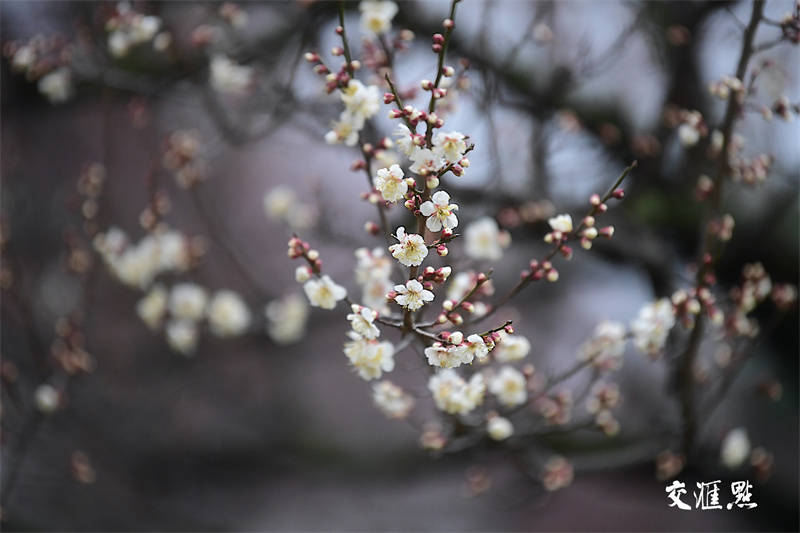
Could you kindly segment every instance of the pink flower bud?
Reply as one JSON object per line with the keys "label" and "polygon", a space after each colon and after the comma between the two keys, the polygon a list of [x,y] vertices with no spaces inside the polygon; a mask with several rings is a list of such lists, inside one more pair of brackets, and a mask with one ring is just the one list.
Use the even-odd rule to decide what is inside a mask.
{"label": "pink flower bud", "polygon": [[314,63],[319,62],[320,58],[319,57],[316,53],[308,52],[304,55],[304,57],[307,62]]}
{"label": "pink flower bud", "polygon": [[598,206],[601,203],[599,195],[595,194],[593,194],[590,198],[590,204],[594,206]]}
{"label": "pink flower bud", "polygon": [[442,45],[438,44],[433,44],[432,47],[432,51],[438,54],[439,53],[442,51]]}
{"label": "pink flower bud", "polygon": [[520,273],[520,278],[524,280],[531,276],[531,271],[527,270],[522,270]]}
{"label": "pink flower bud", "polygon": [[338,46],[334,46],[331,51],[332,56],[341,56],[344,54],[344,50],[342,47]]}
{"label": "pink flower bud", "polygon": [[443,244],[439,244],[436,248],[437,254],[442,257],[446,256],[449,252],[447,246]]}
{"label": "pink flower bud", "polygon": [[344,28],[340,25],[335,28],[335,33],[338,35],[342,35],[344,31]]}
{"label": "pink flower bud", "polygon": [[439,316],[438,314],[436,321],[440,324],[444,324],[446,321],[447,323],[447,317],[445,314],[441,314]]}
{"label": "pink flower bud", "polygon": [[547,272],[547,280],[550,282],[556,282],[559,278],[559,274],[557,270],[556,269],[552,269]]}
{"label": "pink flower bud", "polygon": [[373,221],[369,221],[367,222],[366,222],[364,227],[366,232],[372,235],[378,235],[378,234],[380,230],[379,226],[374,222]]}
{"label": "pink flower bud", "polygon": [[388,92],[383,95],[384,102],[385,104],[389,104],[395,101],[395,96],[391,93]]}
{"label": "pink flower bud", "polygon": [[313,69],[314,72],[319,75],[324,75],[329,73],[330,72],[328,68],[325,65],[321,64],[317,64]]}
{"label": "pink flower bud", "polygon": [[445,228],[441,231],[441,236],[443,239],[447,239],[453,236],[454,234],[452,230],[453,229]]}
{"label": "pink flower bud", "polygon": [[432,291],[434,288],[433,283],[430,281],[424,281],[422,284],[424,289],[427,290]]}
{"label": "pink flower bud", "polygon": [[597,211],[600,213],[605,213],[608,209],[608,208],[607,204],[603,203],[602,203],[597,206]]}
{"label": "pink flower bud", "polygon": [[452,30],[454,28],[455,24],[453,20],[449,18],[448,18],[443,21],[443,27],[448,30]]}
{"label": "pink flower bud", "polygon": [[386,299],[389,300],[393,300],[396,298],[397,294],[397,292],[393,290],[390,290],[386,295]]}
{"label": "pink flower bud", "polygon": [[460,306],[465,310],[470,313],[474,313],[475,309],[473,304],[470,302],[463,302]]}
{"label": "pink flower bud", "polygon": [[456,176],[459,177],[463,175],[464,171],[462,167],[456,164],[454,164],[451,168],[452,173]]}
{"label": "pink flower bud", "polygon": [[360,159],[356,160],[351,164],[350,169],[352,171],[357,171],[362,170],[367,167],[366,166],[366,162]]}
{"label": "pink flower bud", "polygon": [[616,199],[623,199],[625,195],[624,190],[622,189],[618,189],[614,191],[613,190],[612,196]]}
{"label": "pink flower bud", "polygon": [[438,44],[443,44],[445,39],[444,38],[442,34],[437,33],[432,36],[433,43]]}
{"label": "pink flower bud", "polygon": [[399,110],[395,109],[394,109],[389,112],[389,116],[391,119],[395,119],[400,118],[403,116],[403,112]]}
{"label": "pink flower bud", "polygon": [[488,279],[488,278],[485,273],[482,272],[478,274],[476,278],[477,283],[485,283]]}
{"label": "pink flower bud", "polygon": [[425,79],[420,82],[420,87],[424,90],[429,91],[433,89],[434,87],[433,82],[430,80]]}
{"label": "pink flower bud", "polygon": [[503,328],[506,333],[510,335],[514,333],[514,329],[512,325],[511,324],[507,324]]}
{"label": "pink flower bud", "polygon": [[442,71],[444,76],[447,77],[452,77],[455,73],[455,71],[453,67],[449,66],[444,66]]}
{"label": "pink flower bud", "polygon": [[560,249],[562,256],[569,260],[571,259],[573,255],[573,251],[571,247],[567,246],[562,246]]}
{"label": "pink flower bud", "polygon": [[602,236],[607,238],[611,238],[614,234],[614,226],[606,226],[608,227],[601,228],[598,233]]}

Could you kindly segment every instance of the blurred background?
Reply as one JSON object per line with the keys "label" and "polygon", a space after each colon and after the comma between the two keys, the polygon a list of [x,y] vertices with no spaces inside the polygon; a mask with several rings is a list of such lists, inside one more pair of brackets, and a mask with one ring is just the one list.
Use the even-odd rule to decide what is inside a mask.
{"label": "blurred background", "polygon": [[[308,1],[226,4],[207,2],[4,2],[0,6],[3,47],[2,96],[2,518],[6,530],[695,530],[798,530],[798,335],[796,310],[790,311],[755,343],[721,406],[699,422],[700,458],[677,476],[691,488],[695,481],[751,479],[758,509],[684,512],[669,508],[663,482],[656,478],[655,455],[673,445],[664,432],[678,417],[671,355],[655,363],[631,350],[615,379],[622,391],[621,433],[610,440],[580,433],[539,441],[530,453],[558,452],[570,458],[577,472],[570,488],[550,494],[501,447],[432,454],[420,448],[418,429],[386,418],[372,405],[370,385],[354,375],[341,351],[346,325],[341,313],[312,309],[298,339],[276,338],[264,305],[301,291],[284,250],[293,230],[318,248],[332,277],[355,292],[353,248],[384,243],[363,230],[375,208],[359,199],[365,176],[347,169],[361,155],[355,147],[325,145],[324,136],[342,106],[301,56],[312,49],[336,66],[328,52],[336,43],[337,3]],[[532,342],[531,363],[552,374],[570,367],[580,346],[602,318],[629,323],[643,304],[692,284],[703,206],[694,198],[699,176],[710,170],[706,138],[694,149],[685,148],[677,132],[681,110],[699,110],[711,131],[722,119],[726,104],[708,93],[709,84],[735,72],[751,2],[542,2],[466,0],[460,3],[448,61],[460,71],[445,106],[448,128],[467,133],[476,146],[466,175],[447,184],[464,224],[486,214],[511,233],[512,245],[493,275],[499,293],[513,285],[529,260],[544,254],[545,220],[555,212],[583,213],[591,193],[604,191],[632,160],[640,164],[626,184],[626,198],[605,216],[616,228],[615,238],[560,264],[560,282],[531,286],[499,314]],[[192,267],[168,279],[239,292],[253,316],[248,334],[225,340],[203,332],[192,358],[178,354],[136,315],[142,291],[118,282],[92,247],[91,236],[118,226],[135,242],[145,236],[152,206],[170,204],[158,217],[192,239]],[[736,126],[749,156],[770,153],[774,159],[765,183],[731,185],[723,199],[737,226],[718,268],[720,299],[739,281],[743,264],[760,261],[775,283],[798,280],[798,203],[800,122],[748,109]],[[769,108],[783,96],[793,103],[800,101],[800,54],[778,21],[797,8],[792,1],[768,0],[756,37],[757,97]],[[417,35],[395,54],[393,78],[408,93],[436,72],[429,39],[447,15],[449,2],[401,2],[392,26]],[[773,456],[772,474],[759,481],[752,470],[728,471],[719,466],[719,441],[732,427],[745,427],[751,442]],[[183,188],[165,159],[179,130],[197,139],[195,186]],[[245,91],[224,91],[210,82],[209,63],[217,53],[251,69]],[[159,18],[159,27],[144,42],[112,43],[113,23],[131,11]],[[70,82],[44,87],[36,67],[21,71],[16,51],[28,42],[40,52],[45,73],[67,64]],[[374,45],[362,41],[357,3],[347,2],[345,17],[354,57],[375,57]],[[425,389],[415,351],[399,353],[393,379]],[[294,219],[263,203],[291,190],[301,212]],[[713,381],[722,375],[710,337],[699,359]],[[81,184],[101,166],[105,170],[101,193],[92,197]],[[392,130],[383,108],[368,132],[376,139]],[[49,413],[41,384],[54,385],[59,406]],[[382,83],[367,64],[361,80]],[[394,227],[403,219],[397,209],[388,213]],[[682,337],[667,347],[678,355]],[[770,311],[755,314],[769,323]]]}

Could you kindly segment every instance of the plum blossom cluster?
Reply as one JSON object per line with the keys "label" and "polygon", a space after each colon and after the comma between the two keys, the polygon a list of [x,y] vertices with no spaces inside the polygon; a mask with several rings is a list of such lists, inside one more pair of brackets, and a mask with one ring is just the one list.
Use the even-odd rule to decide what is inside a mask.
{"label": "plum blossom cluster", "polygon": [[9,42],[4,44],[3,53],[10,61],[13,71],[24,74],[26,79],[30,81],[36,81],[39,92],[52,104],[60,104],[69,100],[74,92],[74,83],[72,71],[69,67],[69,61],[72,53],[71,45],[62,38],[47,38],[42,35],[38,35],[26,42]]}
{"label": "plum blossom cluster", "polygon": [[194,130],[176,130],[168,136],[163,157],[163,164],[166,169],[173,174],[177,183],[183,188],[188,189],[207,179],[209,172],[208,162],[204,154],[203,146],[198,132]]}
{"label": "plum blossom cluster", "polygon": [[232,290],[221,290],[210,295],[204,287],[190,282],[182,282],[172,286],[169,290],[162,284],[155,284],[137,304],[137,312],[142,320],[151,330],[158,331],[163,327],[168,345],[177,352],[190,357],[195,351],[198,344],[201,324],[205,321],[212,334],[222,338],[242,335],[250,325],[251,317],[249,309],[240,296]]}
{"label": "plum blossom cluster", "polygon": [[115,11],[106,22],[106,30],[108,34],[108,50],[114,58],[122,58],[128,55],[134,48],[147,43],[151,43],[154,50],[158,52],[163,52],[170,46],[172,39],[170,32],[162,31],[162,21],[158,16],[145,15],[135,11],[128,2],[120,2],[116,7]]}
{"label": "plum blossom cluster", "polygon": [[[444,450],[460,438],[449,429],[454,419],[470,438],[501,441],[531,434],[540,424],[567,426],[573,407],[569,391],[553,391],[553,387],[573,374],[548,380],[526,361],[532,351],[532,341],[514,332],[510,320],[482,331],[474,325],[486,319],[528,284],[541,279],[557,282],[556,257],[572,258],[572,241],[589,251],[597,238],[612,238],[615,228],[596,223],[607,210],[610,201],[624,198],[620,184],[632,167],[626,170],[606,194],[590,196],[588,213],[574,224],[571,216],[536,206],[536,221],[549,216],[550,231],[543,238],[552,248],[545,258],[532,260],[517,285],[495,302],[491,271],[459,270],[449,263],[438,267],[427,263],[448,257],[462,220],[457,200],[448,192],[445,181],[460,178],[471,164],[467,156],[474,146],[465,133],[446,129],[444,115],[437,113],[437,106],[448,94],[446,80],[454,78],[456,69],[444,63],[458,1],[453,2],[442,32],[433,35],[431,49],[438,59],[434,80],[421,80],[416,90],[398,91],[388,51],[366,63],[383,77],[383,104],[390,106],[389,119],[395,121],[393,142],[384,137],[373,143],[364,138],[367,122],[380,110],[379,86],[362,84],[355,76],[363,65],[350,56],[343,9],[335,33],[342,39],[331,55],[344,58],[338,69],[330,69],[316,52],[305,54],[317,74],[325,77],[327,93],[338,91],[344,109],[324,139],[329,143],[358,147],[362,158],[350,167],[367,175],[369,190],[360,196],[376,206],[381,223],[367,222],[367,232],[387,238],[387,246],[356,249],[355,282],[362,288],[358,300],[324,271],[319,252],[297,235],[288,241],[288,257],[302,261],[294,273],[312,307],[335,309],[341,301],[347,304],[349,330],[342,350],[352,370],[366,381],[380,380],[373,385],[373,402],[388,418],[405,419],[420,415],[416,408],[420,399],[387,379],[408,346],[414,346],[431,372],[426,385],[441,420],[425,421],[421,442],[427,449]],[[463,253],[474,262],[498,262],[512,238],[500,222],[502,217],[485,215],[465,223]],[[590,363],[600,370],[618,369],[628,334],[622,325],[598,326],[598,338],[588,342],[577,370]],[[362,28],[369,34],[365,41],[386,39],[399,6],[386,1],[365,1],[360,4]],[[650,349],[660,349],[675,319],[671,304],[668,317],[647,310],[639,320],[637,334],[629,334]],[[620,426],[610,412],[620,401],[610,385],[594,392],[590,410],[594,426],[609,436],[617,433]],[[572,468],[557,461],[543,476],[552,491],[570,483]],[[270,198],[276,212],[289,212],[291,193]],[[420,89],[428,104],[422,107],[411,103]],[[408,222],[393,224],[389,216],[398,211]],[[387,333],[401,334],[398,342],[387,340]],[[388,148],[397,149],[398,158],[388,155]]]}

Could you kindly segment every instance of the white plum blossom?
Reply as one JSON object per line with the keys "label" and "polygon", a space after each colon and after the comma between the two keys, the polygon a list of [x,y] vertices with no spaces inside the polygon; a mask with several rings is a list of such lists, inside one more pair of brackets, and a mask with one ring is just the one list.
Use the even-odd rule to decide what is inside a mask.
{"label": "white plum blossom", "polygon": [[470,358],[475,358],[479,360],[485,360],[489,353],[489,349],[484,340],[479,334],[473,334],[468,337],[465,345],[465,349]]}
{"label": "white plum blossom", "polygon": [[146,289],[159,274],[166,272],[185,272],[191,265],[191,258],[186,237],[175,230],[164,230],[145,236],[139,243],[132,244],[125,233],[118,228],[112,227],[105,233],[98,234],[93,241],[93,245],[103,258],[112,273],[125,285]]}
{"label": "white plum blossom", "polygon": [[297,201],[296,193],[289,187],[282,185],[275,187],[266,193],[263,201],[265,213],[268,217],[274,220],[278,220],[285,219],[290,211],[295,205]]}
{"label": "white plum blossom", "polygon": [[35,47],[29,44],[27,44],[19,47],[15,52],[12,59],[12,68],[17,71],[26,71],[33,66],[37,59],[37,55]]}
{"label": "white plum blossom", "polygon": [[496,261],[502,258],[503,248],[509,247],[510,241],[510,237],[508,233],[500,230],[496,221],[490,217],[482,217],[467,225],[464,232],[465,246],[465,251],[468,256],[474,259]]}
{"label": "white plum blossom", "polygon": [[212,333],[219,337],[230,337],[240,335],[250,326],[251,314],[249,309],[242,299],[236,292],[229,290],[221,290],[215,293],[208,306],[207,313],[208,322]]}
{"label": "white plum blossom", "polygon": [[684,147],[692,147],[700,140],[700,131],[693,125],[689,123],[683,123],[678,128],[678,136],[681,143]]}
{"label": "white plum blossom", "polygon": [[450,204],[450,197],[448,193],[444,191],[438,191],[432,195],[431,199],[423,203],[420,207],[420,212],[427,217],[426,224],[427,228],[433,232],[439,232],[442,228],[453,229],[458,225],[458,221],[454,211],[458,210],[458,204]]}
{"label": "white plum blossom", "polygon": [[355,118],[348,111],[343,111],[340,115],[339,121],[332,121],[332,130],[326,133],[325,138],[326,143],[331,145],[336,144],[343,143],[348,146],[355,146],[358,141],[358,135],[362,126],[354,124]]}
{"label": "white plum blossom", "polygon": [[414,398],[408,394],[400,387],[387,380],[373,384],[373,399],[375,404],[388,418],[397,419],[402,419],[408,416],[414,405]]}
{"label": "white plum blossom", "polygon": [[520,360],[527,356],[530,350],[530,342],[524,336],[507,334],[503,331],[501,334],[501,340],[497,345],[493,351],[496,360],[500,362],[510,362]]}
{"label": "white plum blossom", "polygon": [[745,428],[737,427],[728,432],[723,440],[721,447],[721,461],[723,465],[732,470],[741,466],[748,457],[750,453],[750,441]]}
{"label": "white plum blossom", "polygon": [[212,57],[210,64],[210,82],[212,87],[218,92],[239,95],[246,93],[253,84],[254,78],[254,68],[243,65],[239,65],[224,55],[218,54]]}
{"label": "white plum blossom", "polygon": [[396,235],[399,243],[390,246],[389,250],[396,259],[405,266],[418,266],[423,262],[428,253],[428,249],[423,237],[417,234],[407,234],[403,226],[397,228]]}
{"label": "white plum blossom", "polygon": [[167,342],[172,349],[184,355],[188,356],[192,355],[197,346],[198,338],[198,331],[196,321],[185,319],[172,319],[166,325],[165,329]]}
{"label": "white plum blossom", "polygon": [[432,366],[444,368],[454,368],[464,364],[470,364],[475,356],[462,345],[443,344],[436,341],[432,346],[425,348],[424,352],[427,358],[428,363]]}
{"label": "white plum blossom", "polygon": [[344,352],[351,364],[357,371],[362,379],[367,380],[380,378],[383,372],[391,372],[394,368],[394,346],[389,342],[381,342],[365,339],[353,331],[347,333],[352,340],[344,344]]}
{"label": "white plum blossom", "polygon": [[352,330],[364,338],[370,340],[374,339],[380,336],[380,331],[373,321],[379,316],[377,312],[369,308],[354,304],[351,306],[352,312],[345,317],[350,321]]}
{"label": "white plum blossom", "polygon": [[58,409],[60,402],[60,394],[56,388],[49,384],[45,383],[38,386],[34,393],[34,402],[37,409],[41,412],[47,414],[51,413]]}
{"label": "white plum blossom", "polygon": [[617,370],[621,365],[626,343],[626,330],[624,324],[608,320],[598,323],[594,330],[592,338],[585,342],[579,349],[578,358],[582,361],[590,361],[595,368],[602,370]]}
{"label": "white plum blossom", "polygon": [[492,416],[487,423],[487,433],[493,440],[500,441],[507,439],[513,434],[514,429],[512,423],[506,418],[499,416]]}
{"label": "white plum blossom", "polygon": [[527,399],[526,378],[521,372],[510,366],[505,366],[489,380],[489,391],[496,396],[501,403],[509,407],[513,407],[524,403]]}
{"label": "white plum blossom", "polygon": [[482,374],[478,373],[474,374],[467,383],[454,369],[444,369],[430,377],[428,387],[432,394],[437,408],[451,414],[467,414],[483,402],[486,387]]}
{"label": "white plum blossom", "polygon": [[434,300],[434,294],[428,290],[424,289],[422,284],[415,279],[407,281],[405,285],[395,285],[394,290],[398,293],[395,298],[395,302],[402,307],[410,311],[415,311],[423,306],[427,302]]}
{"label": "white plum blossom", "polygon": [[[354,252],[358,262],[355,271],[357,283],[363,286],[375,280],[384,280],[390,278],[392,267],[392,263],[382,248],[375,248],[371,251],[366,248],[359,248]],[[403,229],[403,234],[405,233],[403,228],[398,228],[398,234]]]}
{"label": "white plum blossom", "polygon": [[359,5],[361,13],[361,26],[364,31],[373,33],[379,35],[386,33],[391,29],[391,22],[398,10],[398,6],[394,2],[386,0],[362,0]]}
{"label": "white plum blossom", "polygon": [[640,310],[637,317],[631,322],[630,327],[635,346],[641,351],[653,356],[657,355],[664,346],[669,332],[675,324],[675,315],[673,305],[669,299],[665,298],[648,304]]}
{"label": "white plum blossom", "polygon": [[271,301],[265,307],[265,315],[267,319],[267,332],[272,340],[281,345],[289,344],[299,341],[303,337],[309,312],[309,307],[304,298],[295,292],[277,300]]}
{"label": "white plum blossom", "polygon": [[337,284],[327,275],[323,275],[318,279],[311,279],[306,282],[303,287],[306,294],[312,306],[319,307],[326,309],[335,309],[337,302],[345,298],[348,293],[345,288]]}
{"label": "white plum blossom", "polygon": [[41,77],[38,82],[38,89],[41,94],[47,98],[50,103],[55,104],[59,104],[67,101],[72,95],[72,78],[70,70],[66,67],[59,67]]}
{"label": "white plum blossom", "polygon": [[405,180],[403,172],[399,165],[395,164],[388,168],[382,168],[377,171],[377,175],[374,179],[374,186],[381,194],[385,201],[390,202],[395,202],[404,198],[408,190],[408,185]]}
{"label": "white plum blossom", "polygon": [[458,132],[440,132],[435,135],[433,139],[433,152],[439,157],[443,159],[448,163],[457,163],[462,159],[467,148],[464,135]]}
{"label": "white plum blossom", "polygon": [[447,298],[456,302],[460,300],[474,287],[474,272],[470,271],[462,271],[453,276],[451,281],[448,286],[447,291]]}
{"label": "white plum blossom", "polygon": [[393,136],[397,138],[395,144],[400,151],[407,156],[410,157],[420,148],[413,143],[412,134],[411,130],[403,123],[398,124],[393,132]]}
{"label": "white plum blossom", "polygon": [[363,127],[365,120],[370,118],[376,114],[380,109],[380,91],[378,87],[374,85],[364,86],[359,80],[351,79],[347,87],[341,91],[341,97],[354,129],[359,130]]}
{"label": "white plum blossom", "polygon": [[187,282],[174,285],[170,291],[169,302],[169,311],[172,316],[178,318],[196,321],[201,319],[205,311],[208,299],[206,290],[202,287],[196,284]]}
{"label": "white plum blossom", "polygon": [[161,26],[162,22],[160,18],[156,16],[151,16],[128,12],[122,17],[113,20],[118,24],[109,35],[108,40],[108,47],[111,54],[115,57],[119,58],[127,55],[132,48],[140,44],[151,41],[157,34]]}
{"label": "white plum blossom", "polygon": [[156,285],[150,289],[148,293],[138,302],[136,307],[137,313],[141,319],[150,329],[154,330],[158,329],[166,312],[168,295],[164,287],[160,285]]}
{"label": "white plum blossom", "polygon": [[561,233],[566,234],[571,232],[573,228],[573,222],[571,216],[568,214],[561,214],[549,219],[548,222],[552,229]]}
{"label": "white plum blossom", "polygon": [[361,248],[354,251],[358,262],[355,270],[356,280],[362,289],[362,296],[361,300],[366,306],[376,310],[380,313],[389,313],[386,297],[386,294],[391,290],[394,284],[390,279],[392,267],[392,262],[383,249],[377,247],[371,251],[365,248]]}
{"label": "white plum blossom", "polygon": [[443,165],[443,160],[431,150],[427,148],[421,148],[413,151],[409,157],[413,163],[410,168],[411,172],[421,175],[424,175],[436,173]]}

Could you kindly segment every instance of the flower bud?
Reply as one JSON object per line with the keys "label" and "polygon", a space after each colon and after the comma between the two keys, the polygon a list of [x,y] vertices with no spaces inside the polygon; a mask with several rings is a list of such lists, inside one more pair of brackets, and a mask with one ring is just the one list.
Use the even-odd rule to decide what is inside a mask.
{"label": "flower bud", "polygon": [[341,56],[344,54],[344,50],[342,47],[338,46],[334,46],[331,51],[332,56]]}
{"label": "flower bud", "polygon": [[608,226],[599,230],[599,235],[600,235],[607,238],[611,238],[614,234],[614,226]]}
{"label": "flower bud", "polygon": [[455,303],[453,300],[445,300],[442,305],[443,309],[447,311],[452,311],[454,307]]}
{"label": "flower bud", "polygon": [[426,180],[426,187],[430,189],[434,189],[438,187],[440,182],[439,178],[435,176],[429,176]]}
{"label": "flower bud", "polygon": [[457,345],[462,343],[463,341],[463,333],[459,331],[455,331],[457,332],[454,332],[450,335],[448,340],[453,344]]}
{"label": "flower bud", "polygon": [[313,249],[307,252],[307,256],[309,260],[314,261],[316,261],[319,257],[319,253],[317,250]]}
{"label": "flower bud", "polygon": [[455,71],[453,67],[449,66],[444,66],[442,71],[444,76],[447,77],[452,77],[455,73]]}
{"label": "flower bud", "polygon": [[311,272],[308,266],[303,265],[296,268],[295,273],[295,278],[298,283],[303,283],[309,280],[311,276]]}
{"label": "flower bud", "polygon": [[378,234],[380,230],[379,226],[374,222],[373,221],[369,221],[367,222],[366,222],[364,227],[366,232],[372,235],[378,235]]}
{"label": "flower bud", "polygon": [[449,252],[447,246],[443,244],[439,244],[436,248],[437,254],[442,257],[446,256]]}
{"label": "flower bud", "polygon": [[314,63],[318,62],[320,58],[319,57],[316,53],[308,52],[306,53],[305,53],[304,57],[307,62]]}
{"label": "flower bud", "polygon": [[389,104],[395,102],[395,95],[389,92],[385,92],[383,96],[384,104]]}
{"label": "flower bud", "polygon": [[452,30],[454,28],[455,24],[453,20],[449,18],[448,18],[443,21],[443,27],[448,30]]}
{"label": "flower bud", "polygon": [[435,53],[439,53],[443,50],[442,45],[438,44],[433,44],[432,47],[432,51]]}
{"label": "flower bud", "polygon": [[598,231],[595,227],[590,227],[583,230],[583,236],[591,240],[597,237],[598,235]]}
{"label": "flower bud", "polygon": [[616,199],[623,199],[625,195],[624,190],[622,189],[615,189],[617,190],[613,191],[612,196]]}
{"label": "flower bud", "polygon": [[595,194],[593,194],[590,198],[590,204],[594,206],[598,206],[601,203],[599,195]]}
{"label": "flower bud", "polygon": [[432,36],[432,42],[436,44],[440,44],[440,45],[444,43],[444,39],[443,35],[437,33]]}
{"label": "flower bud", "polygon": [[547,280],[550,282],[556,282],[559,278],[559,274],[557,270],[556,269],[552,269],[547,272]]}
{"label": "flower bud", "polygon": [[433,82],[431,80],[425,79],[420,81],[420,87],[424,90],[428,91],[433,90],[434,86]]}

